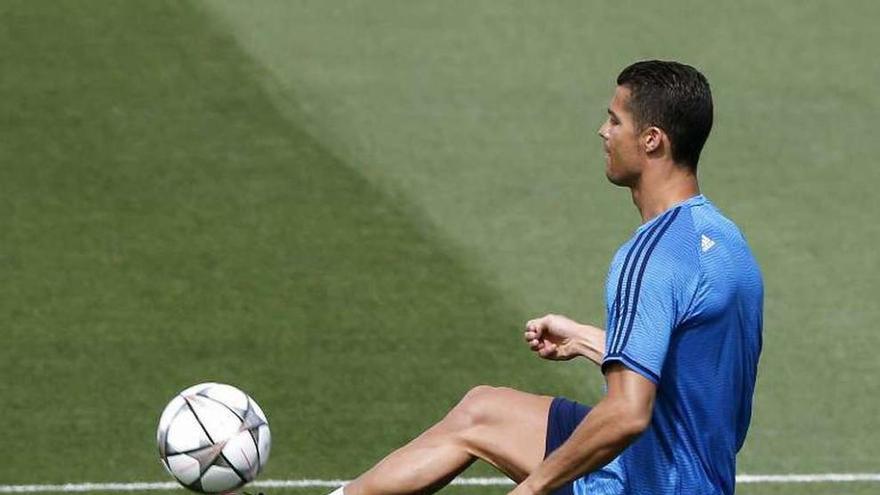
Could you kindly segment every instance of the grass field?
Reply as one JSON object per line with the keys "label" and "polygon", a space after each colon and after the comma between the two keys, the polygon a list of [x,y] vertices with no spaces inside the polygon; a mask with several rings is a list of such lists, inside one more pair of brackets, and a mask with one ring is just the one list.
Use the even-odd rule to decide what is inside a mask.
{"label": "grass field", "polygon": [[[702,190],[743,228],[763,268],[766,284],[765,344],[750,436],[738,459],[740,473],[880,472],[880,371],[878,223],[874,192],[880,177],[880,145],[873,132],[880,105],[876,3],[749,2],[727,5],[679,1],[663,4],[570,2],[212,1],[205,2],[1,1],[0,6],[0,290],[0,409],[7,424],[0,484],[167,480],[156,458],[154,430],[163,406],[178,390],[206,379],[233,383],[255,396],[269,416],[275,441],[265,479],[344,478],[353,476],[436,420],[474,384],[492,383],[594,403],[601,395],[601,375],[587,363],[539,363],[519,341],[523,321],[551,310],[602,325],[602,287],[610,256],[639,223],[628,195],[605,181],[597,130],[619,69],[638,58],[678,58],[702,68],[713,85],[717,121],[701,162]],[[877,483],[741,485],[743,494],[877,493]],[[451,487],[443,493],[504,494],[504,488]],[[498,475],[484,465],[468,474]]]}

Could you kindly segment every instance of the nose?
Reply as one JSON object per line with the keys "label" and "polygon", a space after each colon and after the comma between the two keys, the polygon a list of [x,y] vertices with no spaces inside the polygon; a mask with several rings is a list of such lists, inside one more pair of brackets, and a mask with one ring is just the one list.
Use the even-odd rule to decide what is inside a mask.
{"label": "nose", "polygon": [[608,128],[607,122],[604,122],[597,131],[598,136],[602,138],[603,140],[607,140],[608,139],[607,130],[607,126]]}

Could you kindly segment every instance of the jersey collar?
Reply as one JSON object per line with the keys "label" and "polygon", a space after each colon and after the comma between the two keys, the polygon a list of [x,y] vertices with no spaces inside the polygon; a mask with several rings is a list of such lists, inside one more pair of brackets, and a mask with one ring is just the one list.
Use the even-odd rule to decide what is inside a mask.
{"label": "jersey collar", "polygon": [[698,194],[687,199],[671,205],[668,209],[642,224],[636,229],[636,232],[640,232],[651,225],[666,214],[668,212],[676,208],[685,206],[689,207],[703,204],[708,201],[703,194]]}

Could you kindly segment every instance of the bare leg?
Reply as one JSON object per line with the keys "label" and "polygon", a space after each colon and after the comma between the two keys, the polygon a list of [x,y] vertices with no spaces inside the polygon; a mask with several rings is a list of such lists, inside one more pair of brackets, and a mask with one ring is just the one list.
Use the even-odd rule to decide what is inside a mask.
{"label": "bare leg", "polygon": [[406,445],[395,451],[345,487],[345,495],[383,495],[421,493],[431,493],[440,489],[478,458],[489,462],[515,481],[522,481],[543,460],[548,411],[552,398],[530,394],[507,388],[480,386],[473,389],[439,422]]}

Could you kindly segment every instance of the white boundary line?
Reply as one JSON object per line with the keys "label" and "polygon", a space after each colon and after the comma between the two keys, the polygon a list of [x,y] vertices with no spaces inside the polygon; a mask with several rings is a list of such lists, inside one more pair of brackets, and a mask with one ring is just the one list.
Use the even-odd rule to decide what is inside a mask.
{"label": "white boundary line", "polygon": [[[173,490],[181,486],[174,482],[115,482],[113,483],[82,483],[15,485],[0,485],[0,493],[46,493],[111,491],[116,492]],[[737,483],[834,483],[857,482],[880,482],[880,473],[827,473],[823,474],[795,474],[757,475],[741,474],[736,477]],[[248,486],[256,488],[316,488],[321,487],[334,488],[342,485],[348,481],[339,479],[324,480],[316,479],[300,479],[298,480],[268,480],[256,481]],[[470,486],[494,486],[513,485],[509,479],[497,477],[467,477],[455,479],[451,484]]]}

